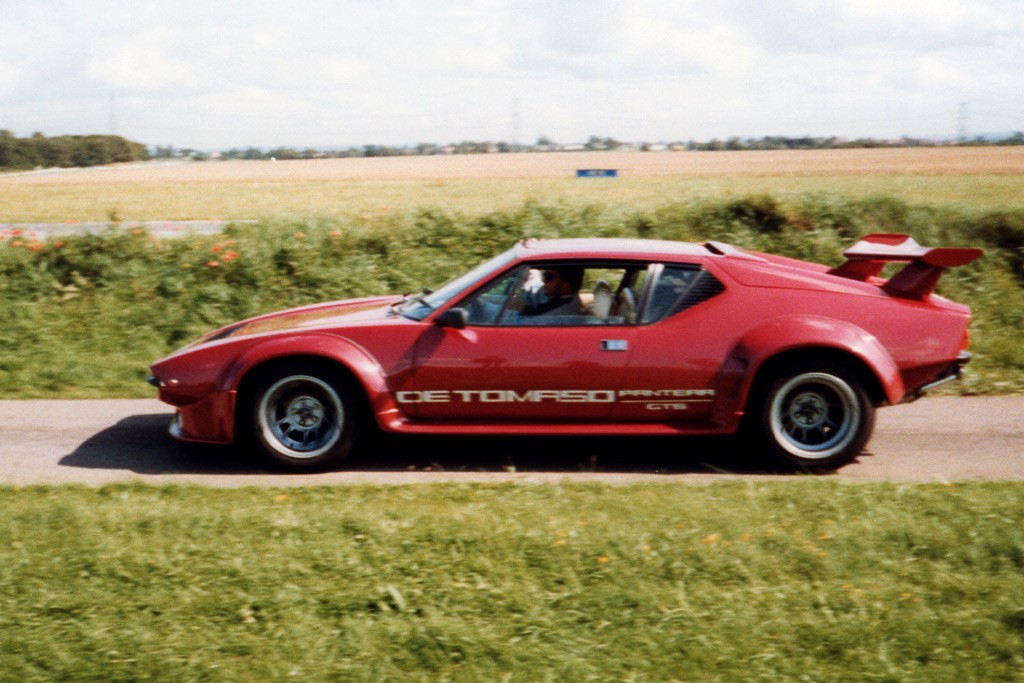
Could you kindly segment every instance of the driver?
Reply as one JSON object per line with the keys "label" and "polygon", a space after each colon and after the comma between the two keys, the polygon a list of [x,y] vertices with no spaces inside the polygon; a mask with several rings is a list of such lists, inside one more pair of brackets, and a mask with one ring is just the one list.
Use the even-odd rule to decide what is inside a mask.
{"label": "driver", "polygon": [[581,287],[584,274],[583,267],[556,267],[543,270],[542,276],[544,300],[539,302],[531,303],[524,307],[520,315],[526,317],[544,315],[580,315],[584,314],[584,308],[578,294]]}

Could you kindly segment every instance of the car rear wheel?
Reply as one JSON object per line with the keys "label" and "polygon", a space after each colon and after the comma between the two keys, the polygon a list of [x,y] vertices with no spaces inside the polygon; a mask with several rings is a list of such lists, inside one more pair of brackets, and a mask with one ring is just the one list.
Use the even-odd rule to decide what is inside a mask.
{"label": "car rear wheel", "polygon": [[874,427],[874,407],[857,376],[843,366],[827,363],[805,363],[788,367],[776,373],[755,392],[749,431],[762,448],[778,465],[810,472],[832,471],[850,462],[862,451]]}
{"label": "car rear wheel", "polygon": [[355,402],[347,385],[328,368],[312,363],[290,365],[265,374],[258,378],[248,396],[249,434],[252,443],[273,466],[292,471],[317,471],[333,467],[350,454],[359,435],[359,421]]}

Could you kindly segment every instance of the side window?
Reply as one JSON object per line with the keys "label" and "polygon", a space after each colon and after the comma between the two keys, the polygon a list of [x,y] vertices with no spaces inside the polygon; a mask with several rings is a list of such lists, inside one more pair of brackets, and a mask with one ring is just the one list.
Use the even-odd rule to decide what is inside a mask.
{"label": "side window", "polygon": [[649,293],[641,324],[653,323],[687,309],[724,291],[724,286],[710,273],[697,266],[665,266],[656,274],[651,292]]}
{"label": "side window", "polygon": [[470,297],[460,305],[468,310],[468,322],[475,325],[542,326],[622,325],[636,323],[637,299],[644,286],[648,264],[625,265],[594,263],[541,263],[517,269]]}
{"label": "side window", "polygon": [[511,296],[521,285],[522,281],[527,274],[527,269],[520,268],[497,280],[494,284],[470,298],[462,305],[468,310],[468,320],[469,324],[486,325],[495,325],[503,318]]}

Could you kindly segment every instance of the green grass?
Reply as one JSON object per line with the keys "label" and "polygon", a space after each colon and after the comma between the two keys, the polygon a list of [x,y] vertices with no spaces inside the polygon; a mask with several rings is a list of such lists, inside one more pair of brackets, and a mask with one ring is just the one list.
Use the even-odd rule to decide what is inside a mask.
{"label": "green grass", "polygon": [[786,483],[726,483],[703,486],[503,485],[214,490],[191,487],[41,487],[0,489],[0,680],[60,680],[438,680],[487,681],[635,680],[978,681],[1019,680],[1024,666],[1024,499],[1019,483],[940,485],[841,484],[818,479]]}
{"label": "green grass", "polygon": [[279,220],[229,227],[224,235],[158,240],[129,225],[96,236],[62,237],[39,243],[21,234],[0,243],[0,398],[79,398],[152,396],[145,382],[148,364],[210,329],[264,312],[333,299],[411,291],[441,283],[528,236],[637,236],[696,241],[719,239],[751,248],[823,263],[839,264],[843,250],[869,231],[908,231],[925,245],[974,245],[986,247],[986,256],[970,266],[950,270],[941,280],[939,292],[973,308],[972,349],[976,356],[964,381],[954,387],[962,393],[1014,393],[1024,389],[1024,212],[976,212],[949,208],[912,206],[894,199],[874,198],[857,202],[812,194],[786,204],[766,195],[721,202],[664,204],[650,211],[528,202],[506,212],[463,214],[431,209],[412,214],[380,213],[367,217]]}
{"label": "green grass", "polygon": [[424,208],[438,208],[447,212],[480,213],[514,210],[527,201],[549,204],[562,203],[578,207],[597,204],[614,211],[650,211],[671,202],[721,201],[756,194],[770,194],[788,203],[810,194],[826,195],[852,201],[881,196],[895,196],[908,203],[939,206],[969,206],[976,210],[1024,209],[1024,175],[975,174],[961,175],[724,176],[675,178],[619,178],[612,182],[570,179],[510,179],[317,181],[121,183],[105,182],[54,184],[9,184],[0,193],[0,222],[33,222],[75,220],[108,220],[113,213],[126,220],[241,219],[322,216],[349,218],[386,211],[408,215]]}

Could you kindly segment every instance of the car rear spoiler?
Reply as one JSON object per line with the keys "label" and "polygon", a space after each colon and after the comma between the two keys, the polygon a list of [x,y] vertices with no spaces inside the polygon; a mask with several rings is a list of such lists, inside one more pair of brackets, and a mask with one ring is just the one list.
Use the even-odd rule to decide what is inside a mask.
{"label": "car rear spoiler", "polygon": [[844,252],[847,261],[829,272],[834,275],[864,281],[877,276],[889,262],[905,262],[909,264],[882,285],[882,289],[894,295],[911,298],[923,299],[932,293],[944,269],[969,264],[982,256],[983,250],[976,248],[932,248],[920,246],[910,235],[902,234],[875,233],[865,237]]}

